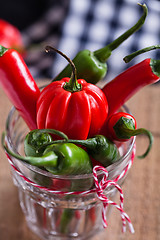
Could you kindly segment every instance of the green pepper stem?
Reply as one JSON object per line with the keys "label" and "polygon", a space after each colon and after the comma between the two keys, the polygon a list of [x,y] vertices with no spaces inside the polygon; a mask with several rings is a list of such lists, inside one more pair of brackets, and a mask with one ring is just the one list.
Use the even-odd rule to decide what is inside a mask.
{"label": "green pepper stem", "polygon": [[[81,145],[88,148],[88,149],[92,149],[96,147],[97,146],[97,142],[95,138],[89,138],[91,139],[81,140],[69,139],[68,138],[67,143],[72,143]],[[56,141],[52,141],[42,146],[48,146],[54,144],[60,143],[64,143],[64,140],[54,140]]]}
{"label": "green pepper stem", "polygon": [[121,132],[123,132],[124,137],[125,135],[129,138],[133,136],[137,136],[138,135],[143,134],[147,136],[149,140],[149,145],[146,151],[143,155],[139,156],[136,157],[140,158],[141,158],[141,159],[146,157],[151,149],[153,142],[153,136],[150,131],[147,130],[143,128],[135,129],[136,130],[126,128],[125,125],[123,128],[123,124],[120,128]]}
{"label": "green pepper stem", "polygon": [[49,152],[41,157],[28,157],[30,156],[25,157],[10,150],[5,143],[5,133],[3,133],[2,136],[2,145],[6,152],[13,157],[17,159],[28,163],[32,165],[42,167],[42,166],[46,166],[57,167],[58,161],[58,156],[52,151]]}
{"label": "green pepper stem", "polygon": [[68,140],[56,140],[43,144],[43,146],[41,146],[38,148],[37,149],[38,152],[53,144],[59,144],[64,143],[68,142],[66,143],[70,142],[69,138]]}
{"label": "green pepper stem", "polygon": [[[96,147],[97,145],[96,139],[95,141],[94,138],[92,138],[90,139],[82,140],[68,139],[67,142],[68,143],[78,144],[83,146],[89,149],[92,149]],[[46,147],[50,145],[55,144],[65,143],[65,141],[63,140],[55,140],[50,142],[49,142],[38,148],[38,151],[42,148]]]}
{"label": "green pepper stem", "polygon": [[6,48],[1,45],[0,46],[0,57],[2,57],[7,50],[8,52],[8,48]]}
{"label": "green pepper stem", "polygon": [[[67,143],[71,143],[81,145],[85,147],[90,150],[95,150],[96,148],[103,147],[102,143],[101,142],[97,140],[97,136],[95,136],[95,137],[84,140],[70,139],[68,139]],[[54,140],[56,141],[52,141],[46,144],[46,146],[47,146],[58,143],[64,143],[64,140]],[[99,135],[99,138],[101,138],[101,135]],[[103,135],[102,139],[104,137]]]}
{"label": "green pepper stem", "polygon": [[142,16],[134,26],[128,30],[123,34],[112,42],[106,46],[98,50],[94,51],[94,54],[97,59],[99,59],[100,62],[106,62],[107,60],[110,56],[112,51],[118,47],[121,44],[135,32],[139,30],[142,25],[144,24],[146,17],[148,13],[148,9],[146,5],[138,3],[138,5],[142,7],[143,9],[143,14]]}
{"label": "green pepper stem", "polygon": [[150,46],[134,52],[131,54],[124,57],[123,59],[126,63],[130,62],[133,58],[139,55],[147,52],[153,50],[160,49],[160,45],[152,45],[154,46]]}
{"label": "green pepper stem", "polygon": [[97,146],[97,142],[93,140],[95,139],[93,138],[90,139],[82,140],[69,139],[68,142],[76,144],[79,144],[89,149],[92,149],[96,147]]}
{"label": "green pepper stem", "polygon": [[152,70],[153,73],[159,77],[160,77],[160,60],[156,60],[152,59],[150,61],[150,66]]}
{"label": "green pepper stem", "polygon": [[32,133],[33,133],[37,131],[39,133],[47,133],[54,134],[60,137],[66,139],[64,140],[68,141],[68,136],[64,133],[60,131],[54,129],[50,129],[46,128],[47,129],[35,129],[29,132]]}
{"label": "green pepper stem", "polygon": [[70,92],[75,92],[80,91],[82,87],[81,84],[78,83],[77,78],[77,71],[75,65],[72,60],[59,50],[58,50],[55,48],[50,46],[46,46],[46,52],[52,51],[51,50],[56,52],[61,55],[68,61],[71,66],[72,70],[71,78],[70,78],[69,82],[66,82],[64,86],[64,89]]}

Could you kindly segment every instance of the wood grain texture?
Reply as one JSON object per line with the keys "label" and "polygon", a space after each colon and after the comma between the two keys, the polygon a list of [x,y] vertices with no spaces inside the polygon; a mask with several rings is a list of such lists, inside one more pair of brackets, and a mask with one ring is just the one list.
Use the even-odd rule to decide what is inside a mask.
{"label": "wood grain texture", "polygon": [[[159,199],[160,193],[160,163],[159,159],[160,153],[160,89],[158,85],[154,85],[145,88],[135,95],[127,104],[138,123],[138,127],[143,127],[152,131],[154,135],[154,144],[152,149],[147,158],[143,160],[135,159],[134,163],[122,188],[124,195],[124,209],[130,217],[135,229],[135,234],[131,234],[128,232],[124,234],[121,231],[121,220],[120,215],[117,209],[113,208],[112,213],[108,221],[109,225],[108,228],[101,233],[91,239],[92,240],[160,240],[160,203]],[[38,240],[40,239],[27,229],[25,220],[19,205],[17,188],[13,185],[10,170],[10,166],[2,149],[0,146],[0,225],[0,239],[3,240]],[[6,118],[11,107],[11,104],[1,89],[0,90],[0,101],[1,105],[0,110],[0,136],[5,127]],[[146,138],[143,136],[139,136],[136,141],[137,143],[137,155],[138,155],[144,152],[148,143]],[[117,194],[116,202],[118,203],[119,197]]]}

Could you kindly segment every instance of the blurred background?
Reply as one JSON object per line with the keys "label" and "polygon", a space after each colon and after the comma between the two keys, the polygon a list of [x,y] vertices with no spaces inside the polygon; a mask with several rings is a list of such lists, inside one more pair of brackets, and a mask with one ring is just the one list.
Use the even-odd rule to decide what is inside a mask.
{"label": "blurred background", "polygon": [[[24,57],[26,62],[29,67],[32,74],[36,79],[41,78],[54,78],[64,67],[67,63],[66,60],[54,53],[50,54],[45,53],[44,49],[46,45],[53,46],[66,53],[72,60],[79,50],[87,49],[94,51],[108,44],[134,25],[138,20],[142,14],[142,8],[137,5],[137,0],[57,0],[9,0],[5,0],[1,5],[0,18],[9,22],[19,29],[22,37],[23,44],[26,50]],[[145,3],[148,7],[148,15],[142,28],[122,44],[114,51],[108,61],[108,73],[105,80],[110,80],[125,69],[147,57],[156,59],[160,59],[160,50],[155,50],[137,57],[128,64],[123,62],[123,57],[139,49],[160,43],[160,0],[147,0],[138,2]]]}
{"label": "blurred background", "polygon": [[[108,61],[108,73],[103,83],[110,80],[130,66],[146,58],[160,59],[160,50],[156,50],[149,52],[137,57],[128,64],[124,63],[123,57],[139,49],[153,45],[160,44],[160,0],[126,0],[13,0],[1,0],[0,23],[0,43],[6,47],[14,46],[21,51],[24,58],[31,72],[35,79],[54,78],[64,67],[68,63],[62,57],[56,54],[47,54],[44,50],[46,45],[50,45],[55,47],[62,51],[72,59],[80,50],[87,49],[93,51],[105,46],[110,43],[134,25],[142,15],[142,8],[137,5],[137,2],[144,3],[148,6],[148,15],[144,24],[140,30],[134,34],[114,51]],[[121,233],[121,229],[120,218],[117,218],[117,210],[114,210],[109,226],[102,236],[93,239],[98,240],[104,240],[108,239],[139,240],[158,240],[160,235],[159,199],[160,185],[156,183],[160,182],[159,166],[158,168],[160,135],[159,122],[160,117],[159,104],[160,100],[159,87],[150,87],[139,93],[129,103],[130,108],[140,126],[152,131],[155,141],[151,155],[144,161],[135,161],[129,177],[124,186],[125,204],[125,210],[131,219],[136,231],[135,235],[125,234]],[[0,216],[0,229],[1,235],[0,239],[11,240],[15,240],[19,239],[24,240],[39,240],[36,236],[28,230],[19,205],[18,196],[9,173],[10,169],[3,150],[0,148],[1,159],[0,178]],[[1,116],[0,120],[1,134],[6,122],[6,118],[11,107],[11,103],[0,87]],[[137,153],[141,153],[145,145],[145,138],[137,138]],[[17,28],[6,25],[3,19]]]}

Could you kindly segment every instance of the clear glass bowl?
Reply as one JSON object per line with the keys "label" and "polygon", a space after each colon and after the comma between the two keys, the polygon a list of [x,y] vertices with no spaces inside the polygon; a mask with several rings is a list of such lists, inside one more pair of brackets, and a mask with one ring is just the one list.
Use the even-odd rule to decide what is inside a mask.
{"label": "clear glass bowl", "polygon": [[[102,220],[102,210],[103,204],[97,197],[96,191],[83,195],[76,194],[72,195],[61,194],[65,192],[70,192],[71,186],[77,186],[77,191],[83,191],[91,189],[95,189],[94,183],[93,174],[89,174],[72,176],[64,176],[54,175],[41,169],[20,161],[14,157],[10,156],[11,161],[15,168],[12,168],[12,172],[14,184],[18,187],[20,205],[25,215],[27,224],[31,230],[43,239],[47,240],[70,239],[87,239],[96,234],[103,229]],[[6,125],[6,143],[11,150],[17,152],[22,155],[24,155],[24,145],[23,147],[24,138],[29,130],[25,123],[13,106],[9,114]],[[121,156],[118,161],[107,168],[109,174],[108,178],[113,180],[119,176],[127,165],[131,159],[135,138],[130,138],[132,139],[120,145],[119,147]],[[109,187],[104,192],[107,198],[113,201],[117,190],[113,187]],[[117,183],[121,186],[126,176],[125,174]],[[108,219],[111,207],[108,205],[106,214]],[[102,172],[98,172],[98,179],[102,179]],[[54,191],[58,191],[63,192],[59,194]]]}

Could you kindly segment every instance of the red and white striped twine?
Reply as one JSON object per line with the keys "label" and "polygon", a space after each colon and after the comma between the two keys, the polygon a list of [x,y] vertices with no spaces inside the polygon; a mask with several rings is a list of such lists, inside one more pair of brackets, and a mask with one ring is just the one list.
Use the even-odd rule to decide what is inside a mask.
{"label": "red and white striped twine", "polygon": [[[126,221],[127,221],[129,228],[130,232],[134,234],[134,229],[130,219],[128,215],[124,212],[123,207],[124,196],[121,188],[116,182],[122,178],[124,177],[127,172],[131,167],[135,156],[135,148],[136,150],[135,144],[132,151],[132,153],[131,158],[127,165],[124,169],[121,174],[117,176],[118,177],[113,180],[109,180],[108,177],[108,172],[104,167],[100,166],[95,166],[93,169],[93,175],[95,184],[95,188],[90,190],[84,191],[65,192],[49,189],[45,187],[39,185],[35,183],[23,175],[20,171],[14,164],[12,160],[8,154],[6,153],[9,162],[12,167],[20,177],[22,177],[25,181],[29,183],[33,186],[45,191],[55,194],[72,195],[83,195],[96,192],[97,194],[98,199],[103,203],[102,216],[102,220],[103,226],[105,229],[108,225],[106,218],[106,211],[109,204],[115,206],[120,212],[123,226],[122,227],[122,231],[126,233]],[[113,186],[119,191],[120,195],[120,203],[119,205],[117,204],[113,201],[108,199],[106,195],[102,192],[107,188],[111,186]],[[99,183],[97,173],[98,171],[102,171],[104,175],[101,181]]]}

